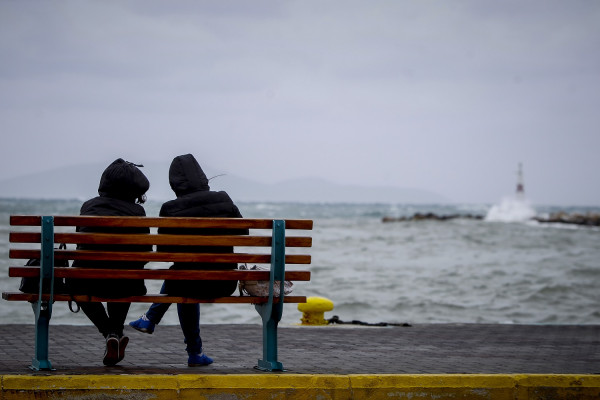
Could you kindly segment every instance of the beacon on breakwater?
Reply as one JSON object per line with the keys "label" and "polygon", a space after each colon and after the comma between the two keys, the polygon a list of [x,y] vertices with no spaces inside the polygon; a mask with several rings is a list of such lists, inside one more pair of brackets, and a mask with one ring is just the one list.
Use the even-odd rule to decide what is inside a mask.
{"label": "beacon on breakwater", "polygon": [[518,164],[517,178],[516,197],[519,199],[524,199],[524,187],[523,178],[522,167],[522,163]]}

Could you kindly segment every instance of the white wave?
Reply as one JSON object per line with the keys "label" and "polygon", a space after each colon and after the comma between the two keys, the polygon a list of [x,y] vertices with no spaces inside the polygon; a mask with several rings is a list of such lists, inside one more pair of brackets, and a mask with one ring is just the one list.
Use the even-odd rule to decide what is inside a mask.
{"label": "white wave", "polygon": [[501,203],[493,206],[489,209],[485,218],[486,221],[517,222],[527,221],[536,216],[536,212],[526,199],[515,197],[511,198],[507,197],[502,200]]}

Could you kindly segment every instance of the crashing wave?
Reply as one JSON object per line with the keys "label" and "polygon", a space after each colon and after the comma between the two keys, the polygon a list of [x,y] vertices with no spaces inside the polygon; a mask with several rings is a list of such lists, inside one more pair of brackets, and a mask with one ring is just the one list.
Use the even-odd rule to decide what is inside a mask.
{"label": "crashing wave", "polygon": [[514,222],[521,222],[530,220],[536,216],[536,211],[531,206],[527,200],[522,198],[504,198],[500,204],[491,207],[484,219],[487,221]]}

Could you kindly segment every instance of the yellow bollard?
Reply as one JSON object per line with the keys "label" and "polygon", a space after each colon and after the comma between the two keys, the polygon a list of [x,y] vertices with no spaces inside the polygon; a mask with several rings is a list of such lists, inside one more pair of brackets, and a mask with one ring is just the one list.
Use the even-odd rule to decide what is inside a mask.
{"label": "yellow bollard", "polygon": [[301,319],[301,325],[327,325],[327,322],[324,318],[324,312],[333,310],[334,306],[333,302],[327,298],[319,297],[308,297],[306,303],[300,303],[297,307],[299,311],[303,312],[303,315]]}

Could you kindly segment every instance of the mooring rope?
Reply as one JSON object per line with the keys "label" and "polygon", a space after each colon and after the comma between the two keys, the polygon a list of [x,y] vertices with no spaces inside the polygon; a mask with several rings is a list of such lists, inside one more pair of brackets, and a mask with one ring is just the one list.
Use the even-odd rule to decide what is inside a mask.
{"label": "mooring rope", "polygon": [[349,324],[365,326],[377,326],[381,327],[388,326],[394,326],[411,327],[412,325],[408,323],[390,323],[386,322],[372,323],[365,322],[357,320],[353,320],[349,322],[340,320],[338,316],[336,315],[331,318],[327,320],[328,324]]}

